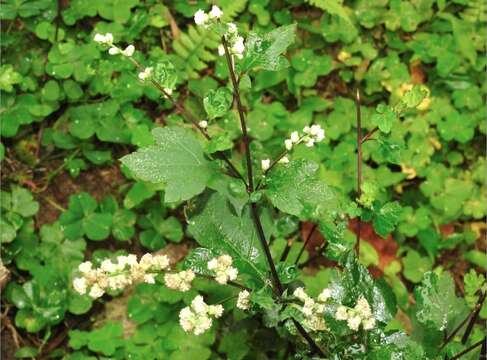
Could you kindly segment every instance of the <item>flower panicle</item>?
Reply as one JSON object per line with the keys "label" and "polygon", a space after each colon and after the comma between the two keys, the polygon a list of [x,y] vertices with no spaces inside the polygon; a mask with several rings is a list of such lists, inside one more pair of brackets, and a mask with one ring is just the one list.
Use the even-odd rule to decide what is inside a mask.
{"label": "flower panicle", "polygon": [[205,303],[204,299],[201,295],[197,295],[192,301],[190,306],[184,307],[179,314],[179,321],[182,328],[185,332],[189,332],[195,335],[201,335],[211,327],[213,320],[222,317],[224,309],[222,305],[209,305]]}
{"label": "flower panicle", "polygon": [[95,299],[101,297],[108,290],[121,290],[128,286],[138,282],[155,283],[155,276],[162,271],[169,267],[169,258],[165,255],[158,255],[146,254],[138,261],[135,255],[131,254],[126,256],[118,256],[115,262],[109,259],[103,260],[98,268],[94,268],[92,263],[88,261],[80,264],[78,268],[80,275],[73,280],[73,287],[75,291],[82,295],[86,294]]}

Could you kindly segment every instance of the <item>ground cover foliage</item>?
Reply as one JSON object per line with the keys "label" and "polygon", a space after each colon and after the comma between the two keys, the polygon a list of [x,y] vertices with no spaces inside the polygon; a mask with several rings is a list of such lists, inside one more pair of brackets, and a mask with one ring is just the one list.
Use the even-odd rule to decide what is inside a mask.
{"label": "ground cover foliage", "polygon": [[[474,0],[353,1],[285,0],[158,1],[154,0],[3,0],[0,9],[1,29],[0,106],[1,214],[2,358],[127,359],[477,359],[485,355],[486,284],[485,201],[485,3]],[[86,261],[109,272],[119,256],[135,254],[141,265],[146,252],[167,260],[161,274],[150,274],[131,285],[105,288],[99,297],[79,294],[80,265]],[[197,314],[201,306],[206,328],[198,335],[181,313]],[[178,277],[184,270],[196,275],[185,290]],[[195,15],[199,9],[208,12],[215,3],[224,13],[210,12],[210,20]],[[113,34],[113,41],[95,41],[95,34]],[[244,50],[239,47],[237,33],[244,38]],[[198,296],[216,308],[203,307]],[[242,136],[242,121],[248,136]]]}

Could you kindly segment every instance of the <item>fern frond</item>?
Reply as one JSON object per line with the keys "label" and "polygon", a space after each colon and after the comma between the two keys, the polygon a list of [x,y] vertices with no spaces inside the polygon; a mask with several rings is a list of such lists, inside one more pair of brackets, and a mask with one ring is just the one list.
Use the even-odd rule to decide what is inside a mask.
{"label": "fern frond", "polygon": [[[208,63],[216,59],[216,49],[220,43],[220,39],[213,31],[192,25],[189,26],[186,32],[181,32],[179,37],[173,41],[172,46],[175,52],[183,61],[185,65],[185,70],[189,78],[197,78],[199,72],[207,68]],[[224,11],[223,21],[230,21],[235,18],[238,14],[244,10],[247,4],[248,0],[222,0],[218,3]]]}

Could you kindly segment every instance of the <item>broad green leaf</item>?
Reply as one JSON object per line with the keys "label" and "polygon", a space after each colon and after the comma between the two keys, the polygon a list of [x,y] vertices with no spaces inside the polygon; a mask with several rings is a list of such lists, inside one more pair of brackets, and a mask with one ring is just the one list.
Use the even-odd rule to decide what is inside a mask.
{"label": "broad green leaf", "polygon": [[241,273],[247,274],[251,276],[254,285],[261,284],[266,279],[265,268],[266,264],[255,227],[247,207],[244,211],[241,216],[237,216],[229,203],[223,196],[218,193],[212,193],[205,206],[190,217],[188,229],[189,233],[193,236],[200,245],[222,254],[226,253],[234,258],[235,265]]}
{"label": "broad green leaf", "polygon": [[11,196],[11,211],[19,214],[23,216],[23,217],[27,217],[32,216],[36,214],[39,208],[39,204],[35,201],[31,193],[27,190],[21,187],[17,186],[13,186],[11,190],[12,191]]}
{"label": "broad green leaf", "polygon": [[371,306],[373,315],[376,320],[385,323],[392,319],[396,311],[396,301],[391,289],[383,280],[374,280],[367,269],[358,262],[352,251],[342,257],[341,261],[344,271],[335,270],[332,275],[332,278],[328,286],[332,291],[333,298],[338,302],[347,306],[354,306],[356,302],[361,296],[365,297]]}
{"label": "broad green leaf", "polygon": [[210,90],[204,99],[203,103],[204,107],[209,119],[213,119],[225,115],[228,111],[232,103],[233,99],[233,95],[232,91],[225,87],[221,87],[216,90]]}
{"label": "broad green leaf", "polygon": [[165,202],[173,202],[187,200],[201,193],[205,188],[210,177],[211,173],[208,160],[204,156],[203,149],[193,133],[187,129],[179,127],[156,128],[152,131],[155,141],[155,145],[144,147],[133,153],[122,158],[121,162],[129,168],[136,176],[142,180],[154,183],[164,182],[166,186],[165,191]]}
{"label": "broad green leaf", "polygon": [[338,202],[332,190],[319,176],[318,172],[319,168],[318,164],[309,160],[302,159],[293,161],[286,165],[277,165],[269,175],[266,184],[266,188],[265,192],[275,207],[284,212],[304,218],[319,217],[321,214],[337,210]]}
{"label": "broad green leaf", "polygon": [[400,206],[398,202],[390,202],[380,207],[380,209],[374,209],[374,215],[373,226],[376,233],[385,238],[389,233],[393,231],[399,220],[402,211],[402,207]]}
{"label": "broad green leaf", "polygon": [[296,24],[292,24],[279,27],[266,34],[261,35],[251,32],[247,38],[246,43],[246,50],[244,58],[241,63],[242,71],[247,72],[252,69],[259,69],[271,71],[278,71],[288,66],[288,62],[282,55],[290,45],[294,42],[296,29]]}
{"label": "broad green leaf", "polygon": [[466,310],[466,305],[464,300],[457,297],[455,293],[455,286],[452,277],[447,273],[438,274],[434,272],[429,272],[425,274],[421,285],[415,288],[416,310],[416,316],[418,321],[428,326],[434,326],[435,329],[442,331],[449,329],[453,321]]}
{"label": "broad green leaf", "polygon": [[374,125],[378,127],[382,132],[386,133],[390,132],[395,121],[397,121],[397,115],[391,107],[381,104],[379,104],[376,109],[376,113],[372,116],[371,121]]}
{"label": "broad green leaf", "polygon": [[427,257],[423,257],[417,252],[413,250],[409,250],[407,254],[403,259],[404,270],[403,273],[406,278],[411,281],[415,283],[420,282],[426,272],[431,270],[433,264],[431,260]]}
{"label": "broad green leaf", "polygon": [[154,65],[153,70],[153,76],[152,74],[153,79],[165,89],[174,89],[177,79],[177,72],[174,66],[169,60],[163,60]]}

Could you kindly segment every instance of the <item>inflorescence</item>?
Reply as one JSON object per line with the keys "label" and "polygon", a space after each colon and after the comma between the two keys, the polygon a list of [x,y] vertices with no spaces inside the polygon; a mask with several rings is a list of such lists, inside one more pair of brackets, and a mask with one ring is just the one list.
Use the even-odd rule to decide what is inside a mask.
{"label": "inflorescence", "polygon": [[160,272],[169,266],[169,260],[167,256],[163,255],[156,255],[146,254],[138,261],[136,255],[118,256],[115,263],[108,259],[102,261],[99,268],[93,268],[93,264],[90,261],[81,263],[78,268],[81,275],[73,280],[73,286],[76,291],[82,295],[86,294],[95,299],[101,297],[108,290],[120,290],[128,286],[138,282],[145,282],[151,284],[155,283],[155,276]]}
{"label": "inflorescence", "polygon": [[343,306],[339,306],[334,317],[338,320],[346,321],[349,328],[354,331],[358,331],[361,324],[364,330],[370,330],[374,328],[376,322],[374,318],[369,304],[365,298],[361,297],[357,302],[354,308],[350,308]]}

